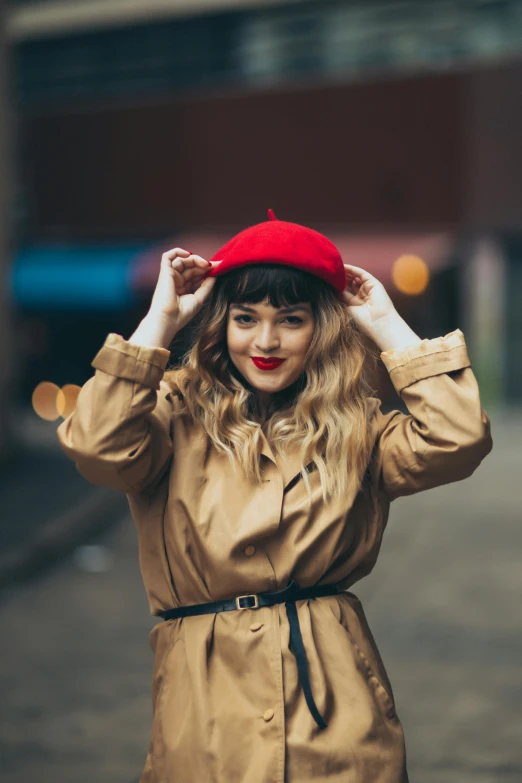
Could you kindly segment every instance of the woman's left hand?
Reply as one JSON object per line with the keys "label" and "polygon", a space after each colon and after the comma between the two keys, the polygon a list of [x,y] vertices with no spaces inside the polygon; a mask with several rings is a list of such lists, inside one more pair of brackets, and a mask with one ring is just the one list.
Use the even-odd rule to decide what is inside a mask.
{"label": "woman's left hand", "polygon": [[363,269],[349,264],[344,263],[347,279],[347,283],[341,297],[353,319],[364,333],[373,338],[375,333],[374,329],[385,320],[398,314],[389,296],[381,282]]}

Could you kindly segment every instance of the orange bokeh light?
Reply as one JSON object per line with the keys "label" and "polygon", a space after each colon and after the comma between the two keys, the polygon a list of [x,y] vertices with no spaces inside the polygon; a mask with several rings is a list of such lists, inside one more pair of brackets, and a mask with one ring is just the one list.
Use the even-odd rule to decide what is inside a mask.
{"label": "orange bokeh light", "polygon": [[425,261],[419,257],[414,255],[401,255],[394,263],[392,269],[392,279],[396,288],[403,293],[410,295],[418,295],[424,292],[428,285],[429,281],[429,270]]}
{"label": "orange bokeh light", "polygon": [[57,406],[58,397],[61,393],[60,387],[53,383],[43,381],[36,386],[32,395],[32,405],[35,412],[40,418],[49,421],[54,421],[60,416]]}
{"label": "orange bokeh light", "polygon": [[67,418],[73,411],[76,406],[77,399],[82,387],[72,384],[65,384],[62,388],[57,396],[56,403],[56,407],[60,416]]}

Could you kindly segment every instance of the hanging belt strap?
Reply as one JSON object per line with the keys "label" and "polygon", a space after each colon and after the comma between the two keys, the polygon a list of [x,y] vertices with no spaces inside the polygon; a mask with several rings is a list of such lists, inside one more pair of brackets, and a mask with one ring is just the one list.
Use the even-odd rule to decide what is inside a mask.
{"label": "hanging belt strap", "polygon": [[337,595],[343,592],[338,584],[320,585],[302,588],[293,580],[287,587],[279,591],[239,596],[232,599],[181,607],[158,613],[165,621],[184,617],[238,610],[251,609],[285,603],[290,630],[290,637],[291,649],[295,657],[300,681],[309,711],[320,729],[326,728],[327,724],[319,712],[313,697],[308,671],[308,665],[296,605],[296,601],[324,596]]}

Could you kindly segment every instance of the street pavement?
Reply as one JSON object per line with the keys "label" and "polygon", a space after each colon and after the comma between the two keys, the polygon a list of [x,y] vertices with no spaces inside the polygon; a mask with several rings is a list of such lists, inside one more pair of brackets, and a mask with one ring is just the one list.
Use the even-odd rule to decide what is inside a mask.
{"label": "street pavement", "polygon": [[[494,450],[469,480],[394,501],[378,564],[371,575],[352,588],[361,599],[392,683],[398,711],[405,731],[411,783],[520,783],[522,779],[522,567],[522,482],[520,478],[522,411],[492,415]],[[126,513],[118,524],[89,542],[102,548],[80,549],[34,581],[9,588],[0,604],[2,664],[0,668],[0,779],[5,783],[130,783],[138,780],[146,753],[151,720],[150,681],[153,663],[147,635],[156,621],[150,617],[139,573],[134,525]]]}
{"label": "street pavement", "polygon": [[107,488],[95,487],[84,480],[71,460],[67,458],[60,446],[56,434],[58,422],[41,421],[30,408],[13,412],[12,425],[16,438],[9,458],[0,465],[0,591],[20,581],[34,578],[57,562],[76,545],[96,532],[106,530],[113,520],[119,519],[129,509],[125,496]]}

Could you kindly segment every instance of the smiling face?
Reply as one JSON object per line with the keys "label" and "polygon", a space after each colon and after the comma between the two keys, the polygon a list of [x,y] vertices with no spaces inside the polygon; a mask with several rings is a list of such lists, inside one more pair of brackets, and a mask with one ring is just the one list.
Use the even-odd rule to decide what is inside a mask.
{"label": "smiling face", "polygon": [[[281,391],[296,381],[304,370],[305,358],[311,343],[314,331],[314,317],[310,303],[301,303],[287,307],[276,308],[271,305],[268,298],[257,304],[244,303],[244,304],[231,303],[228,314],[227,327],[227,345],[230,359],[241,374],[257,391],[262,410],[266,410],[272,394]],[[268,359],[275,358],[284,359],[282,363],[272,369],[262,369],[253,361],[253,357]]]}

